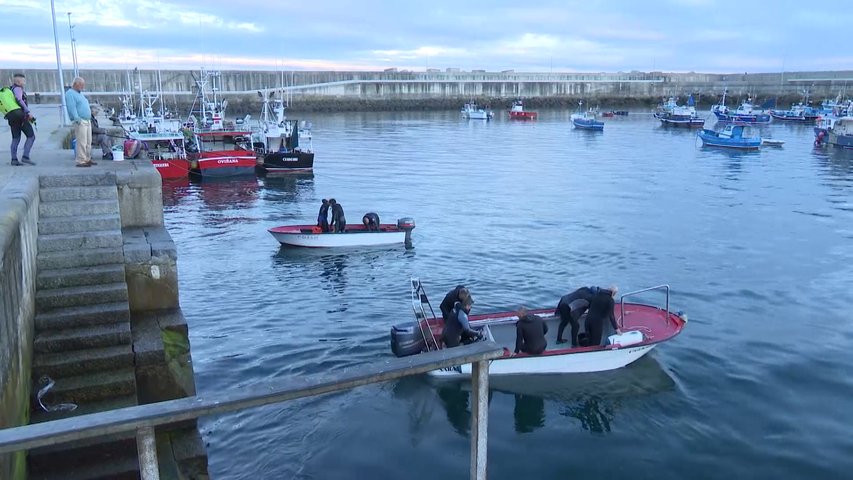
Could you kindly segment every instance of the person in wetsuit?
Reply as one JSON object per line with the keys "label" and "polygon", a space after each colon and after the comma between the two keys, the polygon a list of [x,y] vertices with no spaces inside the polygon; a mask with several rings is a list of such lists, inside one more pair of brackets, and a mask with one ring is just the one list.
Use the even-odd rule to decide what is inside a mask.
{"label": "person in wetsuit", "polygon": [[590,301],[593,295],[593,289],[597,289],[597,287],[581,287],[574,291],[563,296],[560,300],[555,311],[555,315],[560,317],[561,320],[558,328],[557,337],[557,343],[560,344],[568,342],[563,338],[564,330],[571,323],[571,344],[573,348],[578,346],[579,319],[587,309]]}
{"label": "person in wetsuit", "polygon": [[322,199],[322,203],[318,215],[318,221],[317,226],[319,226],[324,233],[329,232],[329,225],[328,216],[330,205],[328,199]]}
{"label": "person in wetsuit", "polygon": [[440,310],[442,314],[442,318],[446,322],[456,303],[464,300],[470,297],[470,293],[464,285],[457,285],[454,289],[448,292],[440,304]]}
{"label": "person in wetsuit", "polygon": [[341,205],[337,203],[335,199],[330,199],[329,202],[331,208],[332,216],[331,224],[335,233],[341,233],[345,232],[346,224],[346,220],[344,215],[344,211]]}
{"label": "person in wetsuit", "polygon": [[380,220],[378,214],[372,212],[368,212],[363,217],[363,223],[367,231],[380,231]]}
{"label": "person in wetsuit", "polygon": [[442,338],[446,348],[450,348],[458,346],[461,344],[468,344],[482,338],[481,334],[471,328],[468,319],[473,302],[469,295],[465,300],[456,302],[448,318],[444,323],[442,331]]}
{"label": "person in wetsuit", "polygon": [[517,354],[521,352],[536,355],[543,353],[548,345],[545,336],[548,331],[547,326],[541,318],[527,312],[526,308],[521,307],[517,313],[519,319],[516,324],[517,331],[515,348],[514,352]]}
{"label": "person in wetsuit", "polygon": [[610,325],[616,333],[622,333],[616,321],[614,312],[615,306],[614,298],[617,294],[618,289],[614,286],[607,289],[600,288],[595,291],[590,301],[585,326],[589,341],[590,346],[600,346],[605,326],[605,320],[609,321]]}

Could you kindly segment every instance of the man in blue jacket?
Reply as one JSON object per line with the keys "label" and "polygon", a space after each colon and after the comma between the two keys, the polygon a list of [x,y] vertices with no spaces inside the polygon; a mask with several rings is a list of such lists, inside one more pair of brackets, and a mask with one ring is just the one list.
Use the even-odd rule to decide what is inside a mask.
{"label": "man in blue jacket", "polygon": [[89,167],[97,163],[91,160],[91,145],[92,141],[91,122],[91,109],[88,101],[82,93],[85,87],[85,81],[82,77],[77,77],[73,80],[72,88],[68,89],[65,94],[67,111],[72,124],[72,128],[76,141],[76,167]]}

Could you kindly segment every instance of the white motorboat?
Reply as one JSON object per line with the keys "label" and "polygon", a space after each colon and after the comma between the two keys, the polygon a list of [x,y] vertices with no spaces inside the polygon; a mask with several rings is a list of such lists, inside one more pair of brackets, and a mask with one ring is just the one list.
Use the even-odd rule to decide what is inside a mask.
{"label": "white motorboat", "polygon": [[473,120],[489,120],[493,118],[493,112],[478,106],[477,104],[472,102],[464,104],[461,113],[463,118]]}
{"label": "white motorboat", "polygon": [[[606,371],[623,367],[637,360],[660,344],[677,336],[686,324],[686,315],[669,311],[669,286],[663,285],[624,294],[615,307],[614,313],[623,331],[622,335],[605,335],[601,345],[573,347],[556,343],[556,334],[560,319],[554,315],[554,308],[529,311],[543,318],[548,327],[547,348],[541,355],[513,354],[516,337],[516,323],[518,319],[516,312],[503,312],[469,316],[470,325],[476,330],[480,330],[485,340],[493,341],[504,348],[504,356],[492,361],[489,368],[490,375],[557,374]],[[443,319],[435,315],[420,280],[412,278],[412,304],[415,314],[416,321],[391,327],[391,346],[394,354],[401,357],[443,348],[441,337]],[[624,302],[626,298],[655,290],[663,290],[666,294],[666,307]],[[429,372],[432,376],[449,377],[470,376],[472,365],[467,365]]]}
{"label": "white motorboat", "polygon": [[359,247],[389,245],[404,243],[411,244],[411,232],[415,227],[414,219],[409,218],[398,219],[397,224],[381,224],[378,230],[369,231],[363,224],[347,225],[344,233],[323,232],[317,225],[292,225],[276,227],[268,230],[281,245],[301,247],[320,247],[324,248],[343,247]]}

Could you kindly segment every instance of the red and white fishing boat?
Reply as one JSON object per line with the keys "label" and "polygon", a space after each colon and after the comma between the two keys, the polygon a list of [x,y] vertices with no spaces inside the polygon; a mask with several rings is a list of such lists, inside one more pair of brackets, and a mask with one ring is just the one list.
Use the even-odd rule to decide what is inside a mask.
{"label": "red and white fishing boat", "polygon": [[141,155],[147,155],[163,180],[171,180],[188,178],[190,169],[190,163],[187,156],[185,145],[185,138],[183,133],[179,131],[168,131],[153,133],[142,133],[138,131],[128,132],[129,139],[124,142],[124,158],[137,158]]}
{"label": "red and white fishing boat", "polygon": [[196,152],[190,155],[192,173],[204,177],[230,177],[242,175],[254,175],[257,164],[257,155],[251,148],[251,132],[240,130],[221,130],[217,131],[198,131],[194,133],[195,148]]}
{"label": "red and white fishing boat", "polygon": [[408,218],[403,218],[398,220],[397,224],[381,224],[378,231],[369,231],[363,224],[347,225],[344,233],[323,232],[317,225],[292,225],[276,227],[268,230],[282,245],[302,247],[321,247],[325,248],[338,247],[356,247],[390,245],[404,243],[411,244],[411,232],[415,227],[414,219]]}
{"label": "red and white fishing boat", "polygon": [[511,108],[508,112],[510,119],[529,120],[533,120],[537,118],[538,114],[534,111],[525,111],[523,105],[522,101],[514,101]]}
{"label": "red and white fishing boat", "polygon": [[[556,334],[560,320],[554,314],[554,308],[529,311],[543,318],[548,326],[547,349],[541,355],[513,354],[516,337],[516,323],[518,319],[516,312],[502,312],[469,316],[469,322],[472,328],[481,331],[485,339],[504,347],[504,356],[491,361],[489,372],[493,375],[551,374],[595,372],[621,368],[639,359],[658,345],[677,336],[686,325],[687,319],[683,313],[672,313],[669,308],[669,286],[663,285],[624,294],[613,311],[624,333],[606,337],[600,346],[572,347],[556,343]],[[412,301],[416,321],[391,327],[391,346],[394,354],[401,357],[443,348],[441,337],[443,319],[435,315],[420,281],[414,277],[411,281]],[[666,307],[624,302],[626,298],[654,290],[664,290],[666,294]],[[430,372],[433,376],[450,377],[470,376],[471,364],[461,366]]]}

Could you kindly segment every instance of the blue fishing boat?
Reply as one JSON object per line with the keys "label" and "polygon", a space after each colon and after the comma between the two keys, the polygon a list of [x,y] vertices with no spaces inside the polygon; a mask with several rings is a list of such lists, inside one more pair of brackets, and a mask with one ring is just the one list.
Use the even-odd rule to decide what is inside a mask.
{"label": "blue fishing boat", "polygon": [[582,100],[579,104],[579,111],[576,113],[571,115],[571,120],[575,128],[586,130],[603,131],[604,127],[604,122],[597,120],[595,112],[591,110],[581,112]]}
{"label": "blue fishing boat", "polygon": [[759,149],[763,140],[759,137],[744,137],[746,125],[740,124],[727,124],[722,131],[718,132],[707,129],[703,129],[698,132],[698,137],[702,142],[703,146],[730,148],[739,149]]}
{"label": "blue fishing boat", "polygon": [[[713,106],[712,111],[719,121],[725,122],[749,124],[766,124],[771,122],[772,116],[760,108],[756,109],[751,102],[750,98],[742,102],[740,106],[734,110],[729,109],[726,105],[726,99],[727,91],[724,91],[720,104]],[[776,99],[765,102],[765,105],[772,105]]]}
{"label": "blue fishing boat", "polygon": [[671,97],[665,103],[658,107],[658,110],[654,113],[654,117],[660,120],[663,125],[692,128],[700,128],[704,125],[705,120],[699,117],[695,108],[695,100],[692,94],[690,95],[686,106],[679,106],[675,97]]}

